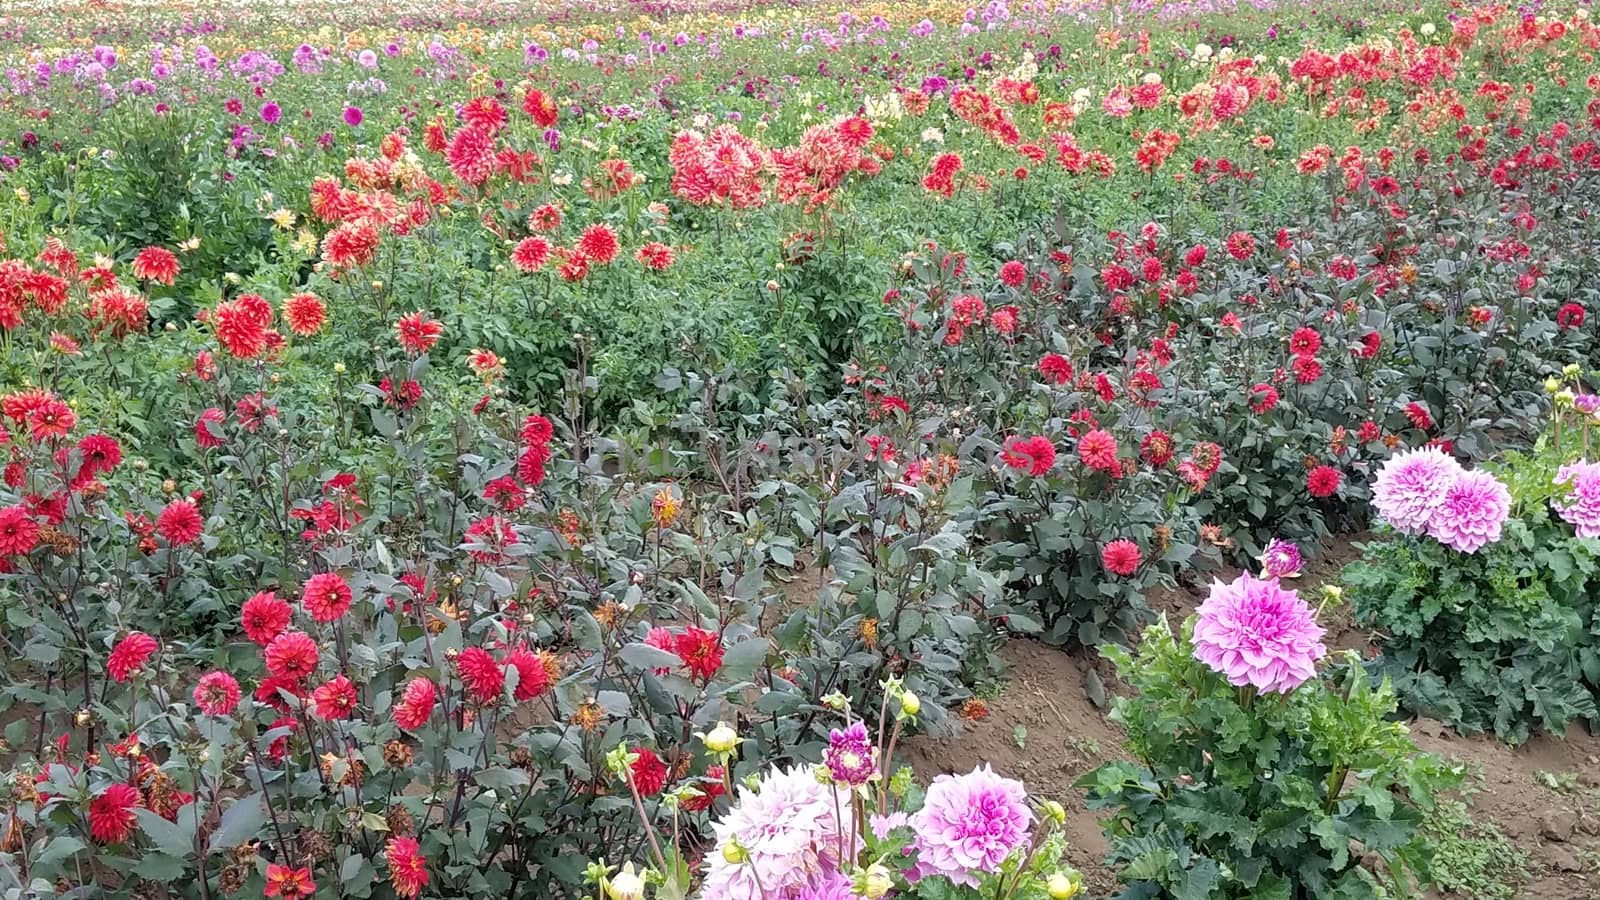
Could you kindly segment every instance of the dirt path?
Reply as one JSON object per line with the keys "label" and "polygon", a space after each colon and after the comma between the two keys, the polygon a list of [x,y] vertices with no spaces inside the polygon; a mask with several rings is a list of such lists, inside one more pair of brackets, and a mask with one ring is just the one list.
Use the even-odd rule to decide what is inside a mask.
{"label": "dirt path", "polygon": [[[989,714],[954,738],[915,737],[904,747],[904,757],[924,780],[942,772],[966,771],[985,762],[1028,784],[1032,794],[1061,800],[1068,808],[1069,862],[1081,870],[1097,897],[1116,892],[1116,873],[1102,863],[1108,848],[1093,813],[1082,807],[1083,794],[1072,782],[1107,759],[1123,757],[1121,730],[1090,702],[1084,685],[1091,661],[1030,640],[1015,639],[1002,649],[1011,678],[1000,694],[988,702]],[[1514,847],[1528,854],[1527,877],[1513,895],[1519,900],[1600,900],[1600,739],[1575,723],[1564,739],[1541,734],[1518,749],[1484,736],[1459,737],[1437,721],[1419,719],[1410,723],[1419,748],[1464,763],[1471,774],[1467,799],[1473,823],[1491,822]],[[1343,564],[1359,556],[1359,537],[1336,541],[1306,571],[1296,587],[1308,592],[1335,578]],[[1201,585],[1152,593],[1150,605],[1177,623],[1204,598],[1209,575]],[[1329,623],[1329,643],[1340,648],[1370,649],[1369,638],[1345,621]],[[1478,891],[1429,895],[1454,900],[1480,900]],[[1096,666],[1114,691],[1109,665]],[[1236,572],[1218,572],[1216,578],[1231,579]]]}

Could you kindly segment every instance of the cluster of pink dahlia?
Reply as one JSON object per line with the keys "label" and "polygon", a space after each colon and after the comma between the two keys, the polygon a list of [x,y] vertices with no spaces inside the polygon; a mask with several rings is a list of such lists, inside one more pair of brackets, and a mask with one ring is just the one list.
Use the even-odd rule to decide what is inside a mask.
{"label": "cluster of pink dahlia", "polygon": [[965,775],[939,775],[928,788],[924,807],[911,817],[909,824],[916,837],[914,845],[917,852],[916,877],[943,876],[955,884],[977,888],[977,874],[997,872],[1002,862],[1015,850],[1028,844],[1034,816],[1026,803],[1026,793],[1022,782],[997,776],[987,764]]}
{"label": "cluster of pink dahlia", "polygon": [[1574,526],[1577,535],[1584,538],[1600,536],[1600,464],[1582,461],[1560,467],[1555,480],[1556,485],[1567,487],[1567,493],[1553,504],[1561,518]]}
{"label": "cluster of pink dahlia", "polygon": [[719,848],[707,855],[708,865],[702,900],[745,900],[764,896],[773,900],[793,900],[806,891],[831,884],[839,871],[841,848],[849,861],[860,847],[848,794],[830,785],[822,785],[808,766],[772,770],[761,780],[756,790],[740,786],[737,801],[722,820],[713,824]]}
{"label": "cluster of pink dahlia", "polygon": [[1380,517],[1403,534],[1427,534],[1459,552],[1471,553],[1500,539],[1503,524],[1510,513],[1511,500],[1506,486],[1488,472],[1464,470],[1456,461],[1437,447],[1429,446],[1395,455],[1379,472],[1373,483],[1373,503]]}
{"label": "cluster of pink dahlia", "polygon": [[1194,657],[1236,686],[1251,685],[1261,692],[1288,692],[1314,676],[1316,662],[1328,652],[1322,641],[1324,630],[1316,623],[1314,613],[1295,591],[1284,590],[1276,577],[1261,579],[1245,574],[1228,584],[1214,582],[1208,599],[1198,609],[1193,635]]}
{"label": "cluster of pink dahlia", "polygon": [[1510,513],[1511,498],[1507,487],[1491,474],[1480,471],[1463,471],[1448,488],[1444,498],[1428,524],[1428,534],[1442,543],[1460,552],[1471,553],[1500,539],[1503,525]]}
{"label": "cluster of pink dahlia", "polygon": [[1462,472],[1460,465],[1451,457],[1433,445],[1397,454],[1386,463],[1375,478],[1372,488],[1372,502],[1381,518],[1397,530],[1407,534],[1419,534],[1428,530],[1428,526],[1450,486]]}

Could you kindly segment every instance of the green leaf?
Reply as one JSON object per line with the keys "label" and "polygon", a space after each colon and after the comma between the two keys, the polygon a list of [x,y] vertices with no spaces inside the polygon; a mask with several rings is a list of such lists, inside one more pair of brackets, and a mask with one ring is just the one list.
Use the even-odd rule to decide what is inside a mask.
{"label": "green leaf", "polygon": [[267,818],[264,808],[264,793],[257,792],[236,800],[223,814],[216,829],[211,833],[207,851],[208,855],[243,844],[255,837]]}
{"label": "green leaf", "polygon": [[[188,858],[193,848],[192,831],[183,825],[170,822],[155,812],[142,808],[136,808],[134,812],[141,828],[158,849],[179,858]],[[192,804],[181,807],[177,818],[179,823],[186,821],[192,825],[194,819]]]}
{"label": "green leaf", "polygon": [[724,654],[722,667],[718,675],[718,680],[735,683],[749,681],[753,676],[758,666],[764,662],[771,648],[768,639],[764,637],[757,637],[735,644],[727,649]]}
{"label": "green leaf", "polygon": [[132,870],[134,874],[148,880],[160,882],[171,882],[183,877],[189,870],[183,859],[178,858],[163,852],[152,852],[143,855]]}

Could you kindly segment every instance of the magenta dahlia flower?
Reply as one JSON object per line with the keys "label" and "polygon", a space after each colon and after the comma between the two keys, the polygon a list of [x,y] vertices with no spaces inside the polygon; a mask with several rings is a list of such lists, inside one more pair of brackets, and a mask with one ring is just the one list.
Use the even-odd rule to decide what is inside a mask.
{"label": "magenta dahlia flower", "polygon": [[1408,534],[1419,534],[1426,531],[1434,513],[1438,509],[1451,485],[1463,471],[1456,461],[1436,447],[1428,446],[1398,454],[1390,459],[1379,472],[1373,483],[1372,501],[1380,517],[1398,531]]}
{"label": "magenta dahlia flower", "polygon": [[1264,574],[1278,578],[1298,577],[1303,564],[1302,557],[1297,545],[1274,537],[1265,549],[1261,558]]}
{"label": "magenta dahlia flower", "polygon": [[1207,600],[1199,607],[1193,633],[1194,657],[1236,686],[1251,685],[1261,692],[1288,692],[1313,677],[1316,662],[1328,652],[1322,641],[1325,631],[1316,623],[1314,613],[1295,591],[1282,589],[1277,578],[1259,579],[1246,573],[1227,585],[1215,580]]}
{"label": "magenta dahlia flower", "polygon": [[1451,485],[1429,523],[1428,534],[1458,552],[1472,553],[1500,539],[1502,527],[1510,512],[1511,498],[1506,486],[1491,474],[1477,470],[1462,472]]}
{"label": "magenta dahlia flower", "polygon": [[1600,536],[1600,463],[1580,462],[1562,466],[1558,471],[1555,481],[1556,485],[1568,487],[1566,494],[1553,503],[1561,518],[1574,526],[1577,535],[1584,538]]}
{"label": "magenta dahlia flower", "polygon": [[834,729],[830,732],[829,745],[823,754],[823,763],[835,783],[852,787],[866,784],[876,772],[875,753],[865,724],[857,719],[844,729]]}
{"label": "magenta dahlia flower", "polygon": [[928,788],[924,807],[912,816],[909,824],[916,835],[917,877],[943,876],[955,884],[976,888],[978,874],[995,872],[1013,851],[1028,844],[1033,816],[1026,803],[1026,792],[1021,782],[1000,777],[987,764],[965,775],[939,775]]}
{"label": "magenta dahlia flower", "polygon": [[[707,855],[708,867],[701,897],[705,900],[747,900],[760,897],[791,898],[839,871],[841,846],[851,860],[859,848],[850,799],[844,791],[818,782],[811,768],[803,766],[769,771],[761,780],[756,791],[741,785],[736,803],[722,820],[713,824],[719,848]],[[741,861],[730,863],[729,856]]]}

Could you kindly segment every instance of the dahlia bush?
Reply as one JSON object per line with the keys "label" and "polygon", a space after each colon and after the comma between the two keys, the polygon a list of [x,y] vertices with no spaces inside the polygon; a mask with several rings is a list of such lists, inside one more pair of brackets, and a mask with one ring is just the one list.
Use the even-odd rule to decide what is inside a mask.
{"label": "dahlia bush", "polygon": [[[1595,488],[1592,463],[1575,455],[1588,453],[1597,403],[1572,372],[1550,385],[1555,404],[1548,429],[1531,453],[1509,453],[1497,469],[1504,482],[1483,471],[1462,472],[1452,459],[1436,453],[1398,458],[1379,478],[1392,516],[1409,524],[1409,533],[1382,535],[1342,575],[1356,620],[1383,633],[1382,655],[1369,666],[1391,680],[1407,708],[1445,721],[1462,731],[1492,731],[1502,740],[1521,744],[1536,730],[1563,733],[1570,722],[1600,718],[1600,624],[1595,597],[1600,587],[1600,544],[1589,528],[1589,503]],[[1576,391],[1563,385],[1577,380]]]}
{"label": "dahlia bush", "polygon": [[1318,669],[1326,653],[1314,613],[1295,592],[1282,589],[1276,578],[1243,575],[1232,584],[1214,584],[1209,600],[1177,634],[1163,621],[1146,629],[1136,650],[1106,649],[1133,692],[1116,700],[1112,716],[1126,727],[1132,762],[1109,762],[1079,780],[1091,807],[1108,811],[1103,827],[1130,893],[1153,897],[1282,896],[1379,898],[1428,879],[1432,848],[1419,828],[1436,795],[1458,784],[1462,772],[1415,748],[1404,725],[1391,720],[1397,700],[1387,681],[1375,687],[1354,659]]}

